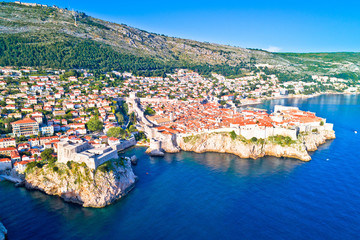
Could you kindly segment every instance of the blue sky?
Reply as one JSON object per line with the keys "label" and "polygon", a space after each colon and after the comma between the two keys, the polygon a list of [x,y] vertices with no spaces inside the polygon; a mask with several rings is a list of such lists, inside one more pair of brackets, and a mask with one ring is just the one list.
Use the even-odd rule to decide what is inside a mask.
{"label": "blue sky", "polygon": [[100,1],[88,0],[37,0],[36,2],[82,11],[89,15],[113,22],[122,23],[152,32],[178,37],[250,48],[258,48],[284,52],[315,52],[360,51],[360,2],[350,1],[299,1],[295,0],[279,1],[250,0],[246,1],[231,1],[223,0],[215,1],[177,0],[158,1],[104,0]]}

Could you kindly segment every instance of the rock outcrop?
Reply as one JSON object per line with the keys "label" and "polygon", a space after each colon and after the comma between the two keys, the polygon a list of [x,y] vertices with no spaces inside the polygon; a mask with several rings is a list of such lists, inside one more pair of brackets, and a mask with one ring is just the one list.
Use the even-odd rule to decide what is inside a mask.
{"label": "rock outcrop", "polygon": [[182,150],[178,147],[176,135],[163,135],[158,139],[151,139],[149,148],[145,152],[151,156],[164,156],[164,152],[172,153],[176,153]]}
{"label": "rock outcrop", "polygon": [[333,131],[321,131],[319,132],[313,133],[303,136],[303,141],[308,151],[313,151],[317,150],[319,145],[323,144],[327,141],[325,140],[334,139],[335,139],[335,132]]}
{"label": "rock outcrop", "polygon": [[[322,131],[324,132],[310,133],[304,136],[300,136],[298,140],[294,141],[280,136],[278,138],[274,138],[254,140],[253,141],[245,139],[240,136],[233,136],[229,133],[224,132],[218,133],[204,133],[196,135],[180,138],[177,139],[177,145],[172,148],[179,148],[185,151],[191,151],[199,153],[208,152],[230,153],[238,156],[242,158],[250,158],[255,159],[266,156],[285,157],[298,159],[304,161],[312,160],[308,152],[316,150],[319,145],[324,143],[328,139],[334,139],[335,135],[334,131]],[[172,144],[169,141],[167,145]]]}
{"label": "rock outcrop", "polygon": [[72,162],[65,164],[58,163],[51,165],[47,164],[43,166],[35,166],[27,171],[25,179],[25,187],[29,189],[34,189],[42,191],[50,195],[58,195],[66,201],[77,203],[85,207],[89,207],[100,208],[110,204],[127,194],[134,186],[136,178],[132,170],[130,159],[125,159],[120,159],[107,162],[98,167],[96,171],[91,170],[84,164],[80,164]]}
{"label": "rock outcrop", "polygon": [[166,154],[164,152],[159,149],[154,149],[148,148],[146,151],[146,152],[149,156],[156,157],[162,157]]}
{"label": "rock outcrop", "polygon": [[131,164],[136,165],[137,165],[138,160],[136,156],[137,155],[134,155],[130,158]]}
{"label": "rock outcrop", "polygon": [[178,137],[177,139],[176,135],[167,135],[162,139],[160,148],[164,151],[170,153],[176,153],[180,151],[181,150],[178,146]]}
{"label": "rock outcrop", "polygon": [[7,231],[7,230],[4,225],[0,222],[0,240],[5,240],[6,239]]}

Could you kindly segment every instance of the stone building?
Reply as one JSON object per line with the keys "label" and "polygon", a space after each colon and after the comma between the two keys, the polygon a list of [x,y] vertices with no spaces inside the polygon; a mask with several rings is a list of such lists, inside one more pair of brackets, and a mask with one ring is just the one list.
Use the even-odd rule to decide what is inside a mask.
{"label": "stone building", "polygon": [[100,165],[112,159],[118,159],[117,151],[112,149],[111,147],[106,147],[96,148],[92,147],[89,143],[86,142],[74,143],[70,141],[61,141],[57,144],[58,148],[58,162],[65,163],[65,165],[68,161],[72,161],[80,163],[85,163],[89,168],[96,169]]}

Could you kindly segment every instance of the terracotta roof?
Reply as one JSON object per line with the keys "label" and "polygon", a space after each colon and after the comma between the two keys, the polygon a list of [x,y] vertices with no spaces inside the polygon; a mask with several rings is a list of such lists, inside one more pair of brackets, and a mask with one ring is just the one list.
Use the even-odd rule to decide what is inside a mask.
{"label": "terracotta roof", "polygon": [[119,139],[112,137],[110,137],[109,140],[112,141],[118,141]]}
{"label": "terracotta roof", "polygon": [[10,124],[16,125],[14,124],[21,124],[32,123],[36,123],[36,121],[29,118],[24,118],[26,119],[16,121]]}
{"label": "terracotta roof", "polygon": [[0,142],[11,141],[15,140],[15,138],[2,138],[1,137]]}

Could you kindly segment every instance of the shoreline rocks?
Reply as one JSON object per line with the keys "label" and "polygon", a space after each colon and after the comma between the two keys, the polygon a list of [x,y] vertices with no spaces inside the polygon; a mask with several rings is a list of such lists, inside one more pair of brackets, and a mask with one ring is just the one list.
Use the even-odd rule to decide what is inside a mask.
{"label": "shoreline rocks", "polygon": [[151,148],[147,149],[146,153],[150,156],[155,157],[162,157],[166,154],[164,152],[158,149],[149,149]]}
{"label": "shoreline rocks", "polygon": [[0,222],[0,240],[5,240],[7,235],[7,230],[4,225]]}
{"label": "shoreline rocks", "polygon": [[132,165],[137,165],[138,160],[136,156],[137,155],[133,155],[130,159]]}
{"label": "shoreline rocks", "polygon": [[45,165],[41,168],[36,168],[26,174],[25,181],[25,187],[28,189],[39,190],[49,195],[56,195],[60,197],[65,201],[79,204],[85,207],[101,208],[111,204],[125,195],[134,188],[135,184],[137,178],[133,172],[130,159],[126,158],[120,160],[112,161],[98,167],[95,173],[85,166],[74,162],[70,166],[58,163],[54,166]]}
{"label": "shoreline rocks", "polygon": [[[315,133],[309,133],[304,136],[299,136],[298,140],[289,144],[281,144],[270,141],[267,139],[263,141],[252,142],[248,140],[238,138],[232,139],[229,133],[224,132],[214,133],[202,133],[193,136],[189,139],[182,138],[178,138],[177,145],[170,149],[180,149],[184,151],[190,151],[198,153],[210,152],[227,153],[233,154],[238,156],[241,158],[248,158],[255,159],[266,156],[294,158],[303,161],[310,161],[311,159],[309,152],[317,150],[318,146],[325,143],[328,140],[335,138],[335,131],[322,131]],[[151,154],[155,150],[151,148],[147,149],[147,153]],[[168,141],[165,144],[161,142],[162,145],[167,146],[173,143]],[[162,149],[166,152],[166,149]]]}

